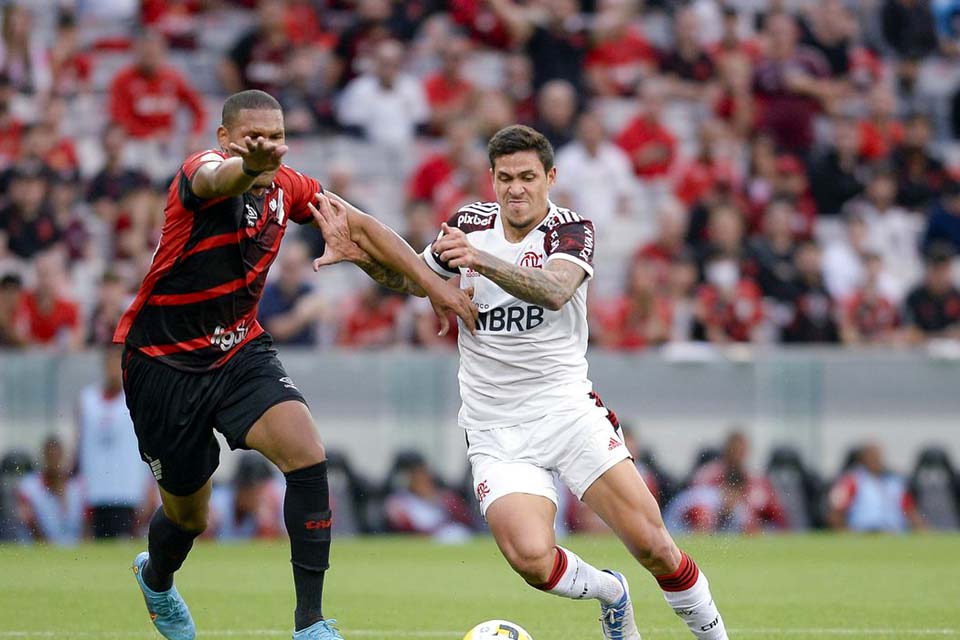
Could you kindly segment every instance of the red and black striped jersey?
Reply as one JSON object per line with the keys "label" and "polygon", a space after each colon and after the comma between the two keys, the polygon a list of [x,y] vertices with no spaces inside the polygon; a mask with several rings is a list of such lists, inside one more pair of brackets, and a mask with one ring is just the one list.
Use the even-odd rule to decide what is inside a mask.
{"label": "red and black striped jersey", "polygon": [[322,188],[319,182],[285,166],[280,169],[270,187],[257,197],[248,191],[240,196],[202,200],[191,191],[190,180],[204,163],[222,161],[226,156],[218,151],[204,151],[188,157],[169,187],[161,238],[149,270],[135,299],[120,320],[113,339],[180,370],[197,372],[211,370],[223,365],[241,346],[264,332],[256,317],[268,270],[275,259],[289,219],[301,224],[313,221],[307,205]]}

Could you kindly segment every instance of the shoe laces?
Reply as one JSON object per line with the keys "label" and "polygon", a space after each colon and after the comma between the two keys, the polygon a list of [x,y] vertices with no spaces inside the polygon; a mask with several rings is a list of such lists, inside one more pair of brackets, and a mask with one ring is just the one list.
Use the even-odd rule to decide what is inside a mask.
{"label": "shoe laces", "polygon": [[338,621],[335,619],[324,619],[321,625],[324,629],[334,635],[329,636],[333,640],[343,640],[343,639],[338,630],[333,626]]}
{"label": "shoe laces", "polygon": [[607,631],[612,634],[622,632],[623,616],[626,614],[623,606],[610,605],[609,607],[605,607],[600,620]]}
{"label": "shoe laces", "polygon": [[183,615],[185,611],[183,600],[171,593],[161,598],[154,599],[151,603],[153,612],[159,616],[168,617],[166,616],[178,617]]}

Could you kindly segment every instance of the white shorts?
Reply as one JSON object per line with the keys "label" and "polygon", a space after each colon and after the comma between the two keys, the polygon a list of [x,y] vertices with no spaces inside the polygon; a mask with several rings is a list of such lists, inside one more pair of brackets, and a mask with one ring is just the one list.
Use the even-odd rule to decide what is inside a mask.
{"label": "white shorts", "polygon": [[484,516],[490,504],[504,495],[520,493],[544,496],[558,506],[558,497],[552,474],[557,473],[561,481],[580,499],[594,481],[619,462],[630,457],[619,429],[614,427],[605,407],[590,407],[586,412],[545,417],[522,425],[484,430],[467,430],[468,456],[472,469],[475,494]]}

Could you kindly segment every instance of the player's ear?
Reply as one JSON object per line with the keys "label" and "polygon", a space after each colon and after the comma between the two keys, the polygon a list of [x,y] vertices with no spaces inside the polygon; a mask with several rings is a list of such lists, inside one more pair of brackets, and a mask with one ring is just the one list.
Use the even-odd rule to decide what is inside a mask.
{"label": "player's ear", "polygon": [[228,153],[229,146],[229,133],[227,129],[221,124],[216,131],[219,148],[223,151]]}
{"label": "player's ear", "polygon": [[548,186],[553,186],[556,180],[557,170],[556,166],[553,166],[546,174]]}

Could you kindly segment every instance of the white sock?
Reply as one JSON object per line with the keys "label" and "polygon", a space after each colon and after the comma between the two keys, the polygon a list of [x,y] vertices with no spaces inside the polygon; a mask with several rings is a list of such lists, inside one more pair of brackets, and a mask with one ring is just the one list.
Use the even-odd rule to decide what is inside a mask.
{"label": "white sock", "polygon": [[553,571],[547,583],[537,587],[546,592],[571,599],[596,599],[607,605],[615,603],[624,595],[623,586],[615,576],[597,569],[584,561],[574,553],[557,545],[557,554]]}
{"label": "white sock", "polygon": [[689,557],[684,554],[679,570],[668,576],[657,576],[667,602],[675,612],[687,625],[695,637],[701,640],[727,640],[728,636],[721,616],[710,592],[709,585],[706,577]]}

